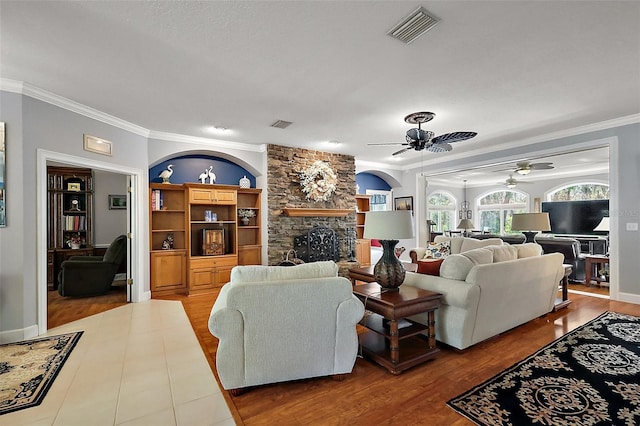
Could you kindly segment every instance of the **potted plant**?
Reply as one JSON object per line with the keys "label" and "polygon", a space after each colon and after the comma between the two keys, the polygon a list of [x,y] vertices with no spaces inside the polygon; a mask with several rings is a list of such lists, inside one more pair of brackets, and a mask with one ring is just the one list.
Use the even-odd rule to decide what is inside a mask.
{"label": "potted plant", "polygon": [[255,211],[251,209],[239,209],[238,212],[238,216],[241,220],[242,225],[248,225],[249,223],[249,219],[255,217]]}
{"label": "potted plant", "polygon": [[80,248],[82,243],[82,239],[79,233],[75,233],[77,234],[71,234],[68,240],[67,241],[67,245],[72,249],[78,249]]}

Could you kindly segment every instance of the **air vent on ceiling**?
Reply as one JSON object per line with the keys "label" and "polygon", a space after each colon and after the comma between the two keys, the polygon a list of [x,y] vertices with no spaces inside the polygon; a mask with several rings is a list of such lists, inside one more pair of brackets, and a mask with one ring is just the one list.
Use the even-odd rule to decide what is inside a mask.
{"label": "air vent on ceiling", "polygon": [[283,129],[287,128],[288,126],[292,124],[292,122],[290,122],[282,120],[278,120],[272,124],[271,123],[271,127],[273,127]]}
{"label": "air vent on ceiling", "polygon": [[423,7],[420,7],[413,12],[393,28],[387,32],[388,35],[401,41],[407,44],[409,44],[427,31],[435,26],[440,20],[430,15],[428,11]]}

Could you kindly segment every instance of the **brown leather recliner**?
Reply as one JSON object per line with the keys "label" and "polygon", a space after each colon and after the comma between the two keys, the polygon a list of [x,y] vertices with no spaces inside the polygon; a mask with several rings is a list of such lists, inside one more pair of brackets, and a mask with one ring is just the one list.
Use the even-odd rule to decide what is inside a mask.
{"label": "brown leather recliner", "polygon": [[59,282],[58,291],[61,296],[74,297],[84,297],[100,295],[108,293],[110,289],[117,271],[126,254],[127,248],[127,239],[125,235],[120,235],[111,243],[104,256],[74,256],[65,261],[61,265],[61,270],[58,279]]}

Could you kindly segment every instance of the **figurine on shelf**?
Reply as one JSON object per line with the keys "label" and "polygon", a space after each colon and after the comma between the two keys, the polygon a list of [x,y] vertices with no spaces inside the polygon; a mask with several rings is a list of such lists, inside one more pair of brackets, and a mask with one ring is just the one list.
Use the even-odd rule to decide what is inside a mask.
{"label": "figurine on shelf", "polygon": [[205,184],[208,177],[208,174],[209,172],[212,168],[212,166],[209,166],[209,169],[205,169],[203,173],[200,174],[198,178],[202,184]]}
{"label": "figurine on shelf", "polygon": [[170,183],[169,179],[173,173],[172,167],[174,166],[171,164],[170,163],[167,167],[167,169],[162,171],[159,175],[160,179],[161,177],[163,181],[162,183]]}
{"label": "figurine on shelf", "polygon": [[168,237],[163,241],[162,245],[162,249],[165,250],[169,250],[174,248],[174,237],[172,233],[170,233],[166,236]]}
{"label": "figurine on shelf", "polygon": [[209,182],[211,184],[215,184],[216,182],[216,176],[214,172],[213,174],[212,168],[213,170],[213,166],[210,166],[208,170]]}

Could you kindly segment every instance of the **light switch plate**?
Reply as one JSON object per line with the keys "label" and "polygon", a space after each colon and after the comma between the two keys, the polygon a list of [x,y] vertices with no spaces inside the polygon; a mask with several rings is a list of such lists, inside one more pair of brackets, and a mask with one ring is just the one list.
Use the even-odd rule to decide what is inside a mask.
{"label": "light switch plate", "polygon": [[626,230],[629,231],[638,231],[638,223],[626,223]]}

